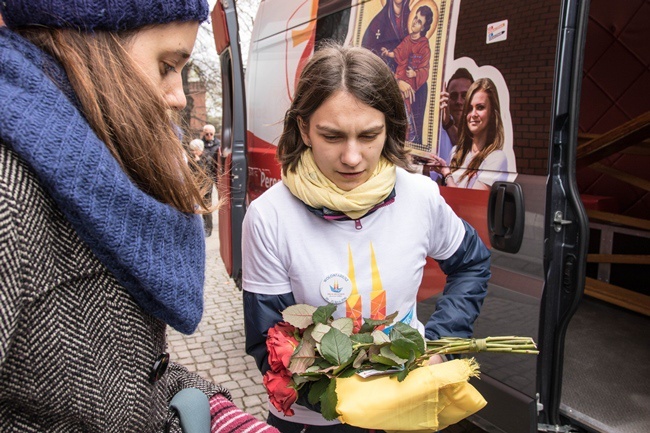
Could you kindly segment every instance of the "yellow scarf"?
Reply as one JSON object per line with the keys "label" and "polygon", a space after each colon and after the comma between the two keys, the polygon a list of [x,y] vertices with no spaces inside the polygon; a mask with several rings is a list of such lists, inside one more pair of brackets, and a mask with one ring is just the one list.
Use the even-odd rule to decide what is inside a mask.
{"label": "yellow scarf", "polygon": [[341,212],[353,219],[357,219],[363,216],[376,205],[388,197],[395,185],[396,171],[394,164],[382,157],[371,177],[364,183],[349,191],[345,191],[339,188],[320,171],[315,163],[311,149],[307,149],[302,155],[295,172],[290,171],[282,177],[283,183],[288,187],[292,194],[311,207],[318,209],[326,208]]}

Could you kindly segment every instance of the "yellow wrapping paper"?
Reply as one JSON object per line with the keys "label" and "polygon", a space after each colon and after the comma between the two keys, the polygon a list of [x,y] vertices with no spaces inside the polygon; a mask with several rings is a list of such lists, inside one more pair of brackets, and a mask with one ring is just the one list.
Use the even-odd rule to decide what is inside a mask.
{"label": "yellow wrapping paper", "polygon": [[487,403],[480,393],[468,382],[469,378],[477,375],[478,366],[474,360],[460,359],[418,368],[409,373],[405,380],[401,382],[388,376],[376,376],[365,379],[357,375],[342,379],[336,378],[337,410],[340,422],[367,429],[379,429],[389,431],[435,431],[456,423],[484,407]]}

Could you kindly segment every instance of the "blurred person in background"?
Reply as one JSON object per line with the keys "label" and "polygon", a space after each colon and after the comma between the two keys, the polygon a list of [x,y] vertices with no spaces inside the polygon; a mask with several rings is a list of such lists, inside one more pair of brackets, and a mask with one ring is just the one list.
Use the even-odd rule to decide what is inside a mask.
{"label": "blurred person in background", "polygon": [[[220,145],[220,140],[215,136],[216,130],[214,126],[210,124],[206,124],[203,128],[201,138],[204,144],[204,153],[203,157],[204,161],[204,169],[211,179],[213,184],[216,185],[217,179],[217,175],[216,171],[217,165],[217,159],[219,155]],[[213,222],[212,213],[206,213],[204,216],[204,229],[206,237],[212,236]],[[213,194],[212,187],[210,187],[205,196],[206,203],[211,207]]]}

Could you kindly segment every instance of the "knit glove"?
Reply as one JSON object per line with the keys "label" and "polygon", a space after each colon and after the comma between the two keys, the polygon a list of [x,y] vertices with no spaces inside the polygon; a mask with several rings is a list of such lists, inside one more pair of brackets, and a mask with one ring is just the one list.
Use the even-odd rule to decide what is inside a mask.
{"label": "knit glove", "polygon": [[253,416],[243,411],[236,406],[222,394],[215,394],[210,400],[211,428],[211,433],[262,433],[280,433],[277,429],[265,423],[258,420]]}

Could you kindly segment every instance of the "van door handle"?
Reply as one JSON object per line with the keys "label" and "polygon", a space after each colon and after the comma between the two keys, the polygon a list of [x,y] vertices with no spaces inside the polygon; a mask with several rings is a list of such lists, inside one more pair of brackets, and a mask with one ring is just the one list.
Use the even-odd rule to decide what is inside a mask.
{"label": "van door handle", "polygon": [[505,236],[507,229],[504,225],[504,212],[506,189],[505,185],[500,185],[496,190],[496,200],[494,210],[494,235],[501,237]]}
{"label": "van door handle", "polygon": [[517,253],[521,246],[525,224],[525,215],[523,197],[523,193],[520,185],[516,183],[499,181],[494,183],[492,186],[488,203],[488,229],[490,241],[493,248],[506,252],[513,253]]}

